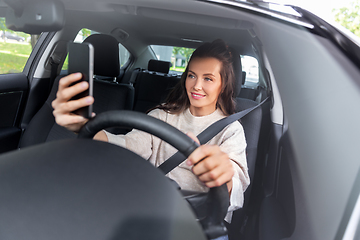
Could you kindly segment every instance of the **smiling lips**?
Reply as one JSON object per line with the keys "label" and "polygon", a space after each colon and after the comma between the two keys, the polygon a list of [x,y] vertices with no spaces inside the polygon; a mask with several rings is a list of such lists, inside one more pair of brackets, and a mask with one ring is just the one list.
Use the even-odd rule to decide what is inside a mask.
{"label": "smiling lips", "polygon": [[194,98],[196,100],[201,99],[205,97],[206,96],[201,94],[195,93],[192,92],[191,94],[192,98]]}

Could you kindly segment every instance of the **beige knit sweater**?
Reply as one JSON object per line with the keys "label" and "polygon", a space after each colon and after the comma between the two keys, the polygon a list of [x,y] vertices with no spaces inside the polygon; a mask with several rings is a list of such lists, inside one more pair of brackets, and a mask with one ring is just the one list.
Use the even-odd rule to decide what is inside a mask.
{"label": "beige knit sweater", "polygon": [[[227,153],[232,161],[235,172],[233,179],[233,185],[230,200],[230,206],[225,220],[231,222],[232,211],[242,207],[244,198],[243,194],[250,182],[247,169],[246,155],[245,151],[246,143],[243,129],[240,123],[237,121],[229,125],[212,139],[207,143],[219,145],[222,151]],[[125,135],[116,135],[106,132],[109,142],[126,148],[149,160],[153,164],[157,167],[177,151],[174,147],[154,136],[138,130],[134,130]],[[164,121],[185,133],[191,132],[197,135],[213,123],[218,120],[225,117],[221,110],[217,110],[211,114],[206,116],[198,117],[193,116],[188,108],[182,113],[177,115],[167,113],[163,110],[155,109],[149,113],[149,115]],[[202,184],[192,172],[190,167],[184,162],[176,168],[166,175],[178,183],[182,189],[197,191],[208,191],[208,188]]]}

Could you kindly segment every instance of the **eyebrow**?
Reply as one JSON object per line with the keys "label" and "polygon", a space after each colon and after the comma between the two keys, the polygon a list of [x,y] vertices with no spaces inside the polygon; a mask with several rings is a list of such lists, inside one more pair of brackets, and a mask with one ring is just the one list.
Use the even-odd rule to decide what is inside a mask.
{"label": "eyebrow", "polygon": [[[208,76],[210,76],[208,75],[215,77],[215,75],[211,73],[206,73],[203,75]],[[191,70],[188,70],[188,74],[190,72],[196,75],[196,73]]]}
{"label": "eyebrow", "polygon": [[211,73],[203,74],[206,76],[210,75],[211,76],[215,77],[215,75]]}

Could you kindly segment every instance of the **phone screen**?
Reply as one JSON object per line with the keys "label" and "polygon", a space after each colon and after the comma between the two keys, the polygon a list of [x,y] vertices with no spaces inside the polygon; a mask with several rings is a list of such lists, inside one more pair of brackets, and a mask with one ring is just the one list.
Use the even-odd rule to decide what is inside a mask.
{"label": "phone screen", "polygon": [[[69,74],[78,72],[82,73],[82,80],[78,81],[87,81],[89,84],[89,89],[79,94],[72,98],[72,100],[79,99],[88,96],[93,96],[93,70],[94,54],[94,50],[93,46],[89,43],[80,43],[68,42],[68,50],[69,54],[68,59],[68,72]],[[86,118],[91,118],[92,110],[92,104],[91,106],[78,109],[74,113],[82,116]],[[75,84],[78,82],[74,83]]]}

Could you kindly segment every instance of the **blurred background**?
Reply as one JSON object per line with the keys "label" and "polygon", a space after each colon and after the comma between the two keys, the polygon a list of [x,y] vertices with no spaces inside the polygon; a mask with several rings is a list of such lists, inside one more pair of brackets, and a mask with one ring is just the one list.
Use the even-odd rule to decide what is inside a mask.
{"label": "blurred background", "polygon": [[[360,0],[268,0],[274,3],[294,5],[301,7],[314,13],[325,20],[334,25],[340,25],[356,35],[360,45]],[[6,25],[5,18],[0,18],[0,74],[22,72],[28,58],[39,36],[26,34],[21,32],[15,32],[7,29]],[[152,46],[159,60],[172,61],[172,66],[171,70],[175,73],[184,71],[189,57],[194,50],[185,48],[158,46]],[[243,71],[247,71],[247,77],[246,82],[250,84],[257,83],[259,77],[255,74],[251,74],[259,72],[256,60],[246,56],[241,56],[243,60]],[[127,50],[120,45],[121,65],[125,64],[129,57]],[[87,29],[82,29],[78,34],[79,42],[94,32]],[[63,70],[67,70],[67,61],[64,62]],[[246,0],[249,1],[262,1],[266,2],[267,0]]]}
{"label": "blurred background", "polygon": [[284,4],[295,5],[303,8],[317,15],[332,24],[339,24],[355,34],[358,37],[360,37],[360,0],[272,0],[271,2]]}

